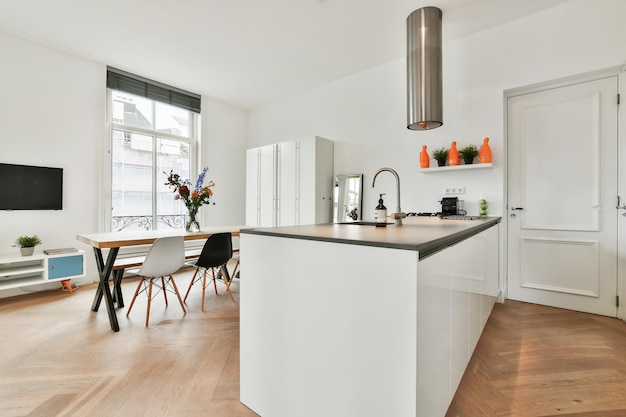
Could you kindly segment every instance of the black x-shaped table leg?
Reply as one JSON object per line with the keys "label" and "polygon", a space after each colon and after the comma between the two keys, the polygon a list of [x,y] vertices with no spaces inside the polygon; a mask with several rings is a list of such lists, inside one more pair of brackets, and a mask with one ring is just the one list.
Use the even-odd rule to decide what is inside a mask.
{"label": "black x-shaped table leg", "polygon": [[98,269],[100,281],[92,304],[92,311],[98,311],[101,302],[104,294],[106,306],[111,328],[115,332],[119,331],[119,326],[116,315],[113,296],[109,284],[109,280],[115,259],[120,248],[111,248],[108,254],[106,264],[104,261],[101,248],[94,248],[94,252]]}
{"label": "black x-shaped table leg", "polygon": [[123,296],[121,288],[121,283],[124,273],[125,269],[117,269],[112,272],[114,285],[113,286],[113,300],[119,309],[124,307]]}

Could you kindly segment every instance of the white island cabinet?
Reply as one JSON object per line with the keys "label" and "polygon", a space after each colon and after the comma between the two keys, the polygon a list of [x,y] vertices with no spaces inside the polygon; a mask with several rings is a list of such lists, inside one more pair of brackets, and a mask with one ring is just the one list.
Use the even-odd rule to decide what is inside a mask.
{"label": "white island cabinet", "polygon": [[467,221],[428,219],[409,220],[402,226],[376,227],[332,224],[281,228],[242,230],[240,244],[242,272],[240,314],[241,402],[263,417],[355,416],[436,417],[444,416],[498,294],[498,219]]}

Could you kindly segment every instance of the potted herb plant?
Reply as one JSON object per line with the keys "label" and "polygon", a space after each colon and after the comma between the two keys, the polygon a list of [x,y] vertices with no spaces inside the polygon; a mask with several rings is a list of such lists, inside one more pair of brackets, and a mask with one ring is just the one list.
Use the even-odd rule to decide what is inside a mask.
{"label": "potted herb plant", "polygon": [[438,166],[445,166],[449,151],[447,148],[443,147],[435,149],[432,153],[432,157],[438,162]]}
{"label": "potted herb plant", "polygon": [[29,256],[33,254],[35,246],[42,243],[40,239],[37,235],[30,236],[26,235],[18,237],[15,243],[20,249],[22,256]]}
{"label": "potted herb plant", "polygon": [[459,150],[459,154],[464,160],[465,164],[473,164],[473,161],[476,156],[478,156],[479,152],[477,146],[473,145],[468,145]]}

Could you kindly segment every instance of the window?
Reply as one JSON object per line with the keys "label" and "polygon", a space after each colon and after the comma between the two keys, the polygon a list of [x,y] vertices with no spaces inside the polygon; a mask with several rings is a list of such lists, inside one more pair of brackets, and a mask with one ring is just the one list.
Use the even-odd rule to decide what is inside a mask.
{"label": "window", "polygon": [[[107,80],[110,130],[111,137],[110,154],[110,176],[108,180],[110,189],[110,213],[105,213],[106,225],[111,231],[153,229],[181,228],[185,226],[187,211],[183,203],[174,199],[174,193],[165,184],[166,174],[173,170],[184,178],[191,178],[195,168],[194,157],[199,130],[199,114],[170,99],[161,100],[161,96],[154,96],[146,89],[129,89],[108,79],[112,77],[110,69]],[[133,78],[134,83],[147,82],[143,79],[137,80]],[[119,90],[112,88],[117,86],[133,92]],[[120,76],[114,71],[113,76]],[[163,89],[162,84],[156,87]]]}

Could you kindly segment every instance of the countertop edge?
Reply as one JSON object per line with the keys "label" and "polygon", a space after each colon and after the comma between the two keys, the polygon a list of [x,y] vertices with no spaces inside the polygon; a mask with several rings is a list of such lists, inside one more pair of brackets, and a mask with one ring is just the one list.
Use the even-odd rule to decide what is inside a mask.
{"label": "countertop edge", "polygon": [[490,219],[490,221],[479,224],[474,227],[437,239],[419,245],[419,259],[421,260],[446,248],[484,231],[500,223],[502,218],[498,217],[496,218]]}
{"label": "countertop edge", "polygon": [[[356,245],[406,250],[418,251],[420,260],[479,233],[501,223],[501,217],[494,217],[485,222],[478,223],[473,227],[444,236],[440,238],[417,244],[407,244],[388,242],[356,240],[320,236],[304,235],[300,235],[272,230],[272,228],[249,228],[240,230],[240,235],[248,234],[307,240]],[[347,226],[350,227],[360,227],[358,226]]]}
{"label": "countertop edge", "polygon": [[322,241],[334,243],[338,243],[363,246],[382,247],[414,251],[418,249],[416,245],[379,242],[347,239],[335,238],[319,236],[301,235],[293,235],[295,234],[277,232],[267,229],[242,229],[239,234],[249,234],[270,236],[304,240]]}

